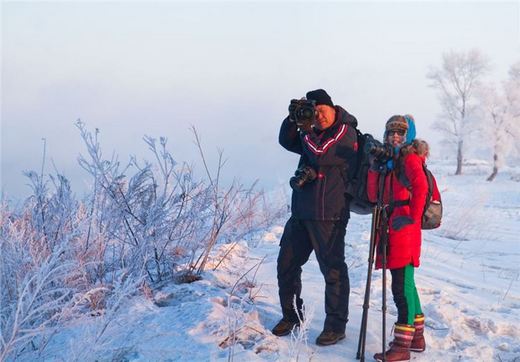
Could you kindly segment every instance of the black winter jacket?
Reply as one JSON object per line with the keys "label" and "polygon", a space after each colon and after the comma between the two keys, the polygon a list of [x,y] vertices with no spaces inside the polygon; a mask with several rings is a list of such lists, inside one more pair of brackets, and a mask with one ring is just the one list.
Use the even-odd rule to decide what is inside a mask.
{"label": "black winter jacket", "polygon": [[323,131],[313,129],[309,132],[298,130],[297,125],[286,118],[282,123],[279,136],[279,143],[286,149],[301,155],[299,166],[303,164],[313,167],[318,172],[315,180],[304,185],[301,191],[292,191],[292,216],[298,219],[317,220],[345,220],[349,218],[349,197],[346,193],[347,187],[355,171],[357,146],[356,118],[339,106],[335,106],[336,112],[336,119],[332,126]]}

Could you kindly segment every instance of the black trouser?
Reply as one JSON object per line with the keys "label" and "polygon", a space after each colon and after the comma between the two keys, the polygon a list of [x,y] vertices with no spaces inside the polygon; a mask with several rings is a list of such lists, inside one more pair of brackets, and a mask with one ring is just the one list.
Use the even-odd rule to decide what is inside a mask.
{"label": "black trouser", "polygon": [[299,220],[291,217],[287,222],[280,243],[280,249],[277,264],[277,274],[281,307],[284,319],[291,321],[298,321],[293,305],[293,300],[295,296],[298,310],[302,309],[303,301],[301,297],[301,266],[306,263],[313,249],[314,250],[326,283],[325,294],[325,304],[326,318],[324,324],[324,331],[344,332],[348,317],[348,303],[350,288],[349,283],[348,270],[345,260],[345,243],[344,239],[346,230],[347,221],[329,221]]}
{"label": "black trouser", "polygon": [[412,325],[414,324],[415,316],[422,313],[420,301],[414,279],[414,269],[413,265],[408,265],[405,267],[391,270],[392,280],[392,292],[394,301],[398,311],[398,319],[396,323]]}

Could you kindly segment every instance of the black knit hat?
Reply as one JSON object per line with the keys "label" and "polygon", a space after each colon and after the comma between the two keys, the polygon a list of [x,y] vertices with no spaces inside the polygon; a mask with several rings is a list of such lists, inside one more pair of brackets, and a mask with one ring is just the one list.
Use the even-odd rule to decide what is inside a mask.
{"label": "black knit hat", "polygon": [[331,107],[335,107],[330,97],[325,90],[321,89],[311,91],[307,92],[306,97],[309,100],[314,100],[316,103],[316,105],[327,105]]}

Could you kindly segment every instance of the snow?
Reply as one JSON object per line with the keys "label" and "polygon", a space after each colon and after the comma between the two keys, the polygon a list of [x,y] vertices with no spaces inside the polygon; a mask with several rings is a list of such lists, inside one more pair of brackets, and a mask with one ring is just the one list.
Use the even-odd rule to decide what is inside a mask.
{"label": "snow", "polygon": [[[137,296],[127,301],[113,314],[85,317],[55,335],[41,359],[51,361],[80,360],[157,361],[211,361],[224,360],[247,361],[305,360],[322,361],[355,361],[366,277],[370,223],[370,217],[353,215],[347,228],[346,251],[351,283],[350,318],[346,332],[347,338],[336,345],[325,347],[316,346],[314,341],[322,329],[324,318],[324,282],[314,255],[303,268],[303,298],[306,304],[308,329],[305,334],[277,338],[269,332],[281,316],[277,294],[276,263],[279,241],[284,225],[274,225],[258,235],[255,240],[220,245],[213,254],[202,280],[187,284],[167,284],[149,296]],[[510,178],[519,172],[513,168],[501,173],[493,183],[485,182],[489,167],[479,162],[466,165],[462,176],[453,176],[454,165],[440,162],[429,166],[436,176],[442,194],[445,213],[441,229],[423,232],[421,266],[416,272],[416,281],[426,318],[427,350],[423,353],[412,353],[412,361],[520,361],[520,249],[517,242],[520,231],[520,183]],[[366,358],[372,361],[372,355],[381,349],[381,271],[376,271],[373,275],[367,335]],[[392,301],[388,274],[387,342],[391,340],[391,327],[396,318],[396,311]],[[103,328],[107,328],[102,338],[96,341],[96,334]]]}

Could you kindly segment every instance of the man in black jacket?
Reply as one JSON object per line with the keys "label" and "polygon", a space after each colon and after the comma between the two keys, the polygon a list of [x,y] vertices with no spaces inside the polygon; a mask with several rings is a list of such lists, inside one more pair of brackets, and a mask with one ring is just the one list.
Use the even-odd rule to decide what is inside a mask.
{"label": "man in black jacket", "polygon": [[302,125],[290,116],[282,122],[279,137],[280,144],[286,149],[300,155],[299,169],[306,167],[310,168],[310,176],[305,177],[305,182],[293,186],[291,216],[287,222],[281,239],[277,267],[279,294],[283,317],[271,332],[278,336],[288,335],[302,317],[303,301],[301,297],[301,268],[314,250],[326,283],[325,294],[325,305],[326,317],[323,330],[316,340],[317,345],[329,345],[334,344],[345,337],[345,329],[348,318],[349,280],[344,250],[345,244],[344,238],[349,217],[349,198],[346,191],[356,164],[357,136],[356,130],[357,120],[340,106],[334,106],[330,97],[323,89],[307,92],[306,98],[315,102],[315,118],[312,127]]}

